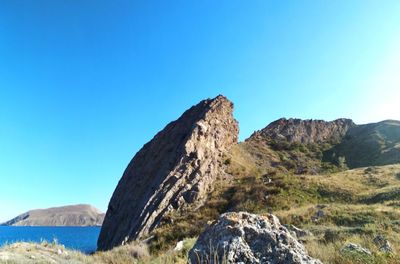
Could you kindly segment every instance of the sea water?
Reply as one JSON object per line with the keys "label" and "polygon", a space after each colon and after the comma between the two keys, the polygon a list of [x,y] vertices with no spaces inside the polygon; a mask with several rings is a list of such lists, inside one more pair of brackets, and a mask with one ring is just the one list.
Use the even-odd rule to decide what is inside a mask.
{"label": "sea water", "polygon": [[0,226],[0,247],[8,243],[9,244],[15,242],[37,242],[46,241],[51,242],[56,241],[61,244],[70,249],[78,250],[85,253],[90,253],[96,250],[96,245],[100,230],[100,227],[30,227],[8,226]]}

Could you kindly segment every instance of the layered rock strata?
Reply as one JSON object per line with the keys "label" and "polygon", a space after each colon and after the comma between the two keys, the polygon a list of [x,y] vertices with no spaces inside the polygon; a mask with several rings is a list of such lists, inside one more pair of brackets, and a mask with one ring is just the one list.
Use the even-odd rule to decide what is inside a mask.
{"label": "layered rock strata", "polygon": [[139,151],[134,157],[126,169],[114,192],[109,204],[98,242],[98,249],[105,250],[147,236],[160,222],[167,213],[173,211],[193,210],[202,205],[207,195],[211,191],[215,179],[224,173],[222,159],[223,155],[238,139],[238,125],[233,116],[233,104],[222,95],[215,98],[202,101],[188,110],[178,119],[170,123]]}

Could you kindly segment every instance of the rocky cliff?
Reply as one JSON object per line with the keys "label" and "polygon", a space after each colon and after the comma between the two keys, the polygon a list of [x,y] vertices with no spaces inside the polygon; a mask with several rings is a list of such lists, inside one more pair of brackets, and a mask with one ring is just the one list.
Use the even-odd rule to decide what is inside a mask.
{"label": "rocky cliff", "polygon": [[2,224],[2,225],[17,226],[101,226],[104,218],[104,214],[97,209],[90,205],[80,204],[82,205],[74,205],[50,208],[46,209],[38,209],[29,211],[14,218]]}
{"label": "rocky cliff", "polygon": [[144,237],[156,227],[167,213],[176,210],[190,210],[201,206],[211,190],[215,179],[224,174],[222,156],[238,140],[238,125],[233,116],[233,104],[222,95],[212,99],[205,100],[187,110],[179,119],[169,124],[139,151],[130,162],[116,188],[110,201],[98,242],[98,249],[104,250]]}
{"label": "rocky cliff", "polygon": [[268,141],[279,141],[283,140],[289,143],[298,143],[307,144],[318,143],[316,144],[325,143],[338,143],[344,136],[351,127],[356,126],[351,119],[339,119],[332,121],[314,120],[288,119],[282,118],[271,123],[263,129],[254,133],[250,138],[250,140],[262,139]]}

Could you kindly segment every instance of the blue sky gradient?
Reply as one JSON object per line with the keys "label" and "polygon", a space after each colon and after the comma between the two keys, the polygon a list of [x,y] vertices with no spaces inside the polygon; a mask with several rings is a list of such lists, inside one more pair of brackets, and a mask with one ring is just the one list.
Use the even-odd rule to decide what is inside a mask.
{"label": "blue sky gradient", "polygon": [[400,74],[400,1],[341,0],[337,1],[210,1],[109,1],[95,0],[71,1],[37,0],[5,0],[0,3],[0,222],[30,209],[78,203],[91,203],[105,212],[110,197],[128,162],[141,147],[169,122],[179,117],[182,112],[202,99],[224,94],[235,103],[235,116],[239,122],[241,140],[279,117],[293,117],[331,120],[340,117],[349,117],[359,124],[387,119],[400,119]]}

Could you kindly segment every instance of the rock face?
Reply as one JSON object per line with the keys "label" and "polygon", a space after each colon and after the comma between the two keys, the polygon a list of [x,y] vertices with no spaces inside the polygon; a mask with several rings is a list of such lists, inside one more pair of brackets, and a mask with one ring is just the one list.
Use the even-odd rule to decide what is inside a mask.
{"label": "rock face", "polygon": [[301,143],[305,144],[316,143],[337,143],[344,137],[349,128],[356,126],[351,119],[339,119],[329,122],[321,120],[314,120],[288,119],[282,118],[273,122],[263,129],[254,133],[250,138],[251,139],[276,140],[276,141],[283,140],[289,143]]}
{"label": "rock face", "polygon": [[284,263],[288,264],[295,263],[310,263],[321,264],[319,260],[311,258],[307,253],[303,245],[295,239],[285,227],[281,225],[277,217],[273,215],[260,216],[243,212],[232,212],[221,215],[218,221],[207,227],[205,231],[201,234],[196,243],[189,253],[189,259],[191,264],[204,263],[259,263],[267,264]]}
{"label": "rock face", "polygon": [[165,214],[173,210],[189,210],[200,206],[206,198],[207,193],[211,191],[213,182],[219,175],[224,174],[221,159],[223,155],[238,140],[238,125],[233,116],[233,104],[222,95],[212,99],[205,100],[187,110],[179,119],[169,124],[138,152],[127,167],[110,201],[98,242],[98,250],[106,250],[129,241],[139,239],[149,234],[160,222]]}
{"label": "rock face", "polygon": [[31,210],[12,219],[2,224],[2,225],[15,226],[101,226],[104,218],[104,214],[97,209],[90,205],[81,204],[83,205],[74,205],[44,209]]}

